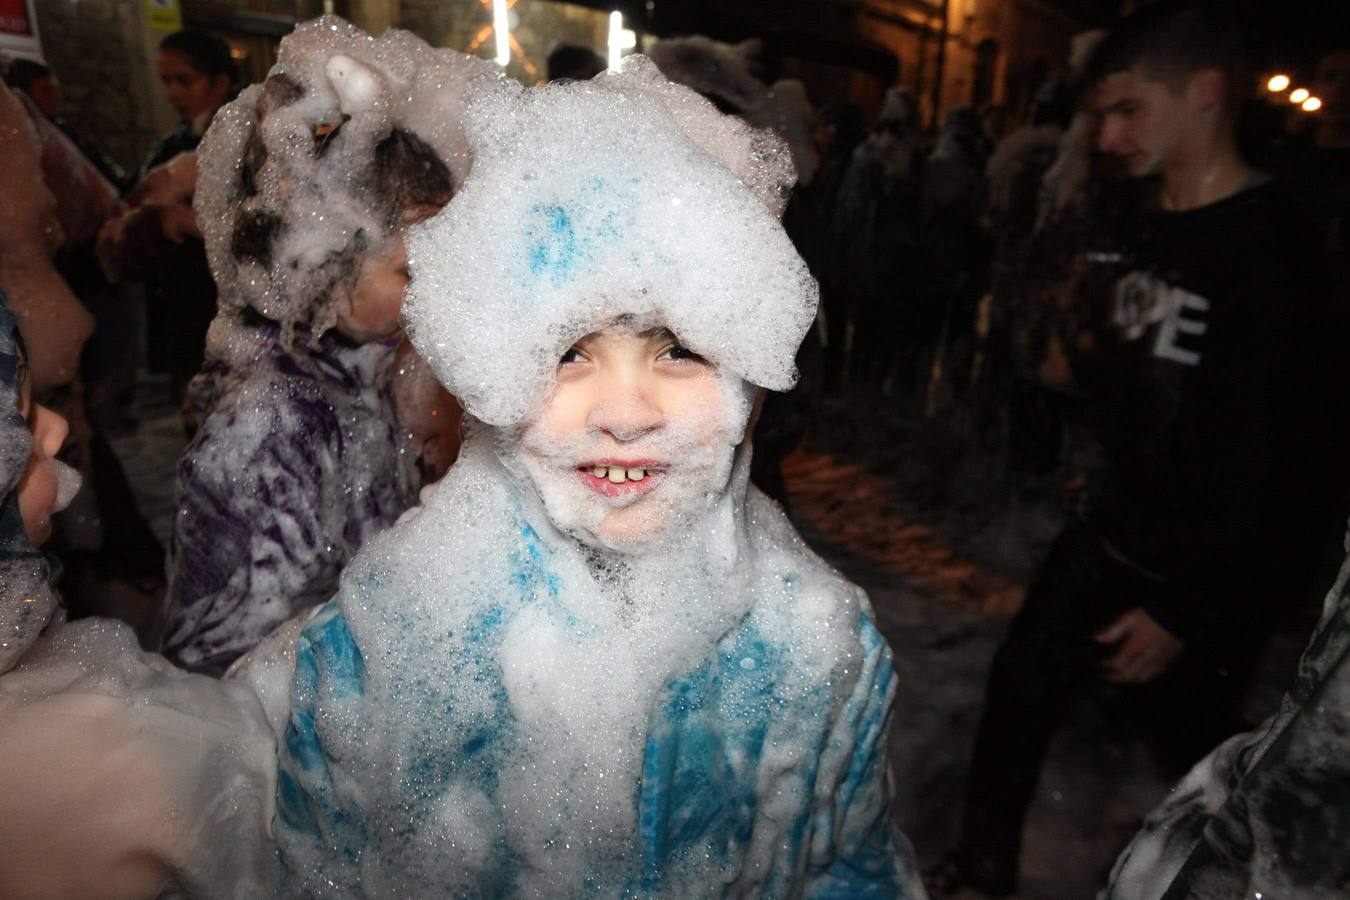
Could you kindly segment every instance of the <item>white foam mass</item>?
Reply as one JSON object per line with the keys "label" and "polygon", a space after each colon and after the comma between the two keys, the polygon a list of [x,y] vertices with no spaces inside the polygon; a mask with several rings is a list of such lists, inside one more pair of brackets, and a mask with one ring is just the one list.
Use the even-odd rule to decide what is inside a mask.
{"label": "white foam mass", "polygon": [[[866,596],[811,553],[776,506],[748,485],[753,385],[786,389],[794,379],[793,353],[814,315],[817,288],[777,222],[792,167],[781,141],[717,110],[690,90],[667,83],[643,58],[630,58],[622,71],[588,82],[528,89],[500,81],[475,87],[464,118],[473,167],[449,207],[409,237],[412,289],[403,309],[417,350],[468,410],[462,455],[418,507],[368,543],[344,571],[337,597],[293,633],[263,645],[235,674],[259,686],[273,722],[285,721],[276,830],[292,893],[305,896],[790,896],[807,893],[806,880],[867,846],[882,855],[878,885],[907,870],[885,824],[884,739],[894,684],[884,642],[871,626]],[[633,395],[580,421],[552,389],[563,351],[588,333],[606,331],[597,341],[642,338],[663,326],[703,357],[658,404]],[[587,464],[612,456],[655,465],[641,491],[608,497],[586,482]],[[275,675],[294,669],[287,713]]]}
{"label": "white foam mass", "polygon": [[[318,335],[334,324],[339,295],[356,277],[348,262],[389,239],[394,227],[372,193],[374,148],[396,129],[411,133],[431,147],[449,169],[455,186],[464,179],[470,163],[460,115],[468,86],[476,80],[501,78],[490,63],[452,50],[433,48],[409,32],[391,29],[376,39],[338,17],[328,16],[301,24],[283,41],[267,82],[251,86],[217,113],[199,149],[199,174],[194,205],[220,295],[220,308],[227,313],[248,306],[285,325],[306,324]],[[239,224],[250,216],[276,221],[266,232],[267,252],[264,259],[238,254]]]}
{"label": "white foam mass", "polygon": [[575,340],[626,315],[661,321],[689,348],[758,386],[784,391],[795,383],[794,353],[815,314],[817,287],[777,220],[793,177],[790,154],[779,138],[723,114],[692,91],[666,81],[645,57],[636,56],[595,80],[526,89],[511,82],[479,82],[473,87],[465,114],[465,130],[474,163],[469,177],[446,209],[409,236],[410,287],[403,308],[411,339],[445,384],[477,418],[497,426],[523,421],[549,391],[558,358]]}

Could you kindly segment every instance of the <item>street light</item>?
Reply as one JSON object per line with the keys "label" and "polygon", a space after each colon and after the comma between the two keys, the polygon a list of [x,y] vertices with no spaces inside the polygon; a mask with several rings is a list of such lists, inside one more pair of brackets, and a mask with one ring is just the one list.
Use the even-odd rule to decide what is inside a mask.
{"label": "street light", "polygon": [[635,48],[637,44],[637,37],[636,32],[624,28],[622,14],[618,11],[613,11],[610,16],[607,46],[608,50],[608,68],[616,69],[620,66],[624,51]]}
{"label": "street light", "polygon": [[1310,91],[1304,88],[1298,88],[1289,94],[1289,102],[1296,104],[1302,104],[1311,97]]}
{"label": "street light", "polygon": [[492,4],[493,16],[493,27],[497,52],[496,61],[500,66],[505,67],[510,61],[510,29],[508,13],[508,6],[506,0],[493,0]]}
{"label": "street light", "polygon": [[608,43],[608,68],[617,69],[621,63],[622,53],[621,35],[623,30],[623,21],[622,14],[617,10],[612,12],[609,20]]}
{"label": "street light", "polygon": [[1322,101],[1318,98],[1314,96],[1310,96],[1301,104],[1301,108],[1306,112],[1314,112],[1320,109],[1322,105]]}
{"label": "street light", "polygon": [[1289,88],[1291,81],[1290,76],[1283,74],[1275,74],[1267,81],[1267,88],[1270,93],[1279,93],[1284,91]]}

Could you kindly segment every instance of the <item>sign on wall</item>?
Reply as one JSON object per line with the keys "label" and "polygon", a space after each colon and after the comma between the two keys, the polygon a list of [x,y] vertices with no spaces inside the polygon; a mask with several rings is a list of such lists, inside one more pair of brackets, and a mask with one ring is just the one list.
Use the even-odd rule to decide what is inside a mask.
{"label": "sign on wall", "polygon": [[182,18],[178,0],[145,0],[145,8],[147,25],[152,29],[160,32],[171,33],[182,29]]}
{"label": "sign on wall", "polygon": [[6,56],[18,56],[39,60],[43,58],[33,0],[0,0],[0,52]]}

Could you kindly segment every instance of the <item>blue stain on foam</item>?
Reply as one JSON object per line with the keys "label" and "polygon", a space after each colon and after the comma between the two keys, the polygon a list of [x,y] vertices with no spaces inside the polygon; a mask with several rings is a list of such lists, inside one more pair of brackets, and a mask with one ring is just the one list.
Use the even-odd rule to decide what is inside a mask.
{"label": "blue stain on foam", "polygon": [[556,204],[533,206],[530,211],[531,216],[544,220],[530,228],[527,234],[531,241],[529,249],[529,265],[531,273],[537,276],[548,275],[555,284],[565,279],[576,265],[581,254],[572,217],[564,207]]}
{"label": "blue stain on foam", "polygon": [[638,204],[637,179],[631,179],[629,185],[617,187],[597,175],[586,179],[573,199],[539,203],[529,208],[525,233],[527,265],[532,276],[550,281],[555,288],[575,276],[579,268],[594,259],[602,246],[618,244],[623,238],[625,220],[630,220]]}

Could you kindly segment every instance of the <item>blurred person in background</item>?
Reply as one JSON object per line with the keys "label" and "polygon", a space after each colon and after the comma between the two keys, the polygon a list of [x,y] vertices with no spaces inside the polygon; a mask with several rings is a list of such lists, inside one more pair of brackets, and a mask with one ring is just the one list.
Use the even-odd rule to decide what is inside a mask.
{"label": "blurred person in background", "polygon": [[1325,241],[1325,248],[1334,258],[1338,279],[1341,284],[1350,283],[1350,40],[1320,55],[1312,83],[1312,91],[1322,102],[1322,107],[1314,114],[1316,122],[1311,146],[1297,160],[1292,172],[1304,183],[1307,201]]}
{"label": "blurred person in background", "polygon": [[1213,745],[1247,726],[1236,707],[1267,636],[1289,616],[1299,617],[1330,580],[1326,565],[1345,515],[1343,445],[1335,405],[1346,390],[1335,358],[1350,337],[1304,214],[1288,188],[1247,164],[1236,148],[1236,117],[1246,82],[1241,29],[1231,10],[1207,3],[1159,2],[1127,18],[1097,49],[1084,77],[1087,107],[1096,115],[1095,149],[1116,160],[1148,207],[1110,243],[1087,247],[1083,262],[1087,328],[1071,334],[1063,322],[1055,328],[1065,373],[1093,402],[1107,469],[1099,498],[1081,519],[1065,529],[1042,564],[992,664],[967,790],[963,832],[945,893],[964,887],[995,897],[1015,893],[1022,831],[1050,737],[1076,701],[1093,692],[1137,703],[1167,765],[1182,772]]}
{"label": "blurred person in background", "polygon": [[196,29],[186,29],[167,36],[162,40],[157,61],[157,70],[168,101],[180,118],[180,124],[153,144],[138,174],[143,179],[148,171],[182,153],[195,150],[218,108],[237,92],[239,76],[229,45],[218,37]]}
{"label": "blurred person in background", "polygon": [[850,382],[880,384],[896,363],[907,370],[918,349],[915,343],[918,290],[921,279],[920,207],[924,162],[923,136],[917,101],[906,88],[896,87],[887,91],[880,115],[870,135],[853,152],[838,191],[834,214],[834,232],[838,255],[839,287],[848,297],[849,319],[846,341]]}
{"label": "blurred person in background", "polygon": [[126,170],[94,141],[75,129],[63,112],[63,93],[57,76],[48,66],[29,59],[20,58],[12,61],[5,72],[5,82],[11,89],[26,94],[46,118],[59,127],[97,169],[120,193],[130,187],[131,179]]}
{"label": "blurred person in background", "polygon": [[900,384],[925,385],[924,411],[931,415],[940,395],[962,394],[969,381],[974,348],[975,315],[979,300],[987,287],[990,240],[981,220],[987,189],[985,171],[991,147],[980,117],[971,106],[959,106],[947,112],[936,145],[925,166],[920,221],[923,263],[918,322],[919,351],[909,365],[919,365],[919,371],[900,372]]}
{"label": "blurred person in background", "polygon": [[840,189],[853,153],[866,136],[866,123],[861,109],[854,103],[840,103],[828,106],[821,110],[816,136],[821,160],[818,172],[808,190],[799,191],[793,202],[801,204],[803,227],[789,233],[820,284],[821,302],[817,327],[822,332],[823,356],[822,388],[827,391],[837,386],[845,364],[844,344],[848,313],[847,295],[840,286],[842,274],[839,262],[842,250],[833,227],[833,216]]}
{"label": "blurred person in background", "polygon": [[[182,403],[186,384],[202,368],[206,332],[216,312],[216,290],[206,259],[204,245],[191,208],[197,175],[193,154],[217,109],[236,92],[238,76],[229,45],[218,37],[196,30],[185,30],[169,35],[161,43],[157,66],[169,102],[181,118],[180,124],[154,144],[141,168],[140,180],[99,237],[99,254],[106,273],[114,280],[145,283],[147,289],[148,321],[147,348],[151,370],[168,372],[172,397]],[[185,418],[186,431],[192,432],[196,424]]]}

